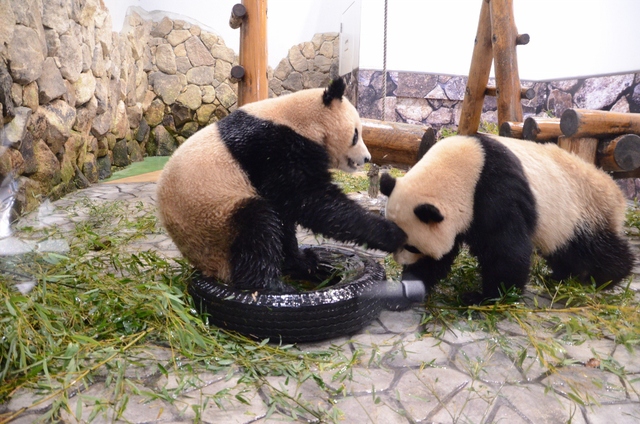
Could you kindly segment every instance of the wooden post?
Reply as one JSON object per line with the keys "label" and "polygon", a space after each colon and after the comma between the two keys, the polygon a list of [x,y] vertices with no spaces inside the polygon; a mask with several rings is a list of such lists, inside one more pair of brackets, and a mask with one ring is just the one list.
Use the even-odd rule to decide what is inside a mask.
{"label": "wooden post", "polygon": [[579,137],[603,136],[608,135],[618,135],[627,133],[640,134],[640,114],[636,113],[623,113],[593,110],[573,109],[568,109],[563,112],[561,118],[560,125],[562,132],[565,136]]}
{"label": "wooden post", "polygon": [[598,138],[580,138],[561,136],[558,139],[558,146],[576,155],[589,163],[594,164],[596,163],[596,157],[598,145]]}
{"label": "wooden post", "polygon": [[268,98],[267,59],[267,0],[242,0],[242,4],[247,10],[240,26],[240,36],[239,59],[240,64],[244,69],[244,75],[238,84],[238,106]]}
{"label": "wooden post", "polygon": [[518,35],[513,15],[513,0],[490,0],[494,68],[497,88],[497,96],[498,126],[506,121],[519,122],[523,120],[522,106],[520,100],[521,89],[518,70],[516,47]]}
{"label": "wooden post", "polygon": [[610,140],[604,140],[599,143],[597,151],[597,163],[604,171],[615,172],[625,171],[626,172],[635,170],[640,168],[640,136],[633,134],[626,134]]}
{"label": "wooden post", "polygon": [[380,165],[414,165],[436,141],[435,132],[431,127],[395,122],[389,122],[362,118],[362,137],[372,156],[371,162]]}
{"label": "wooden post", "polygon": [[458,133],[462,135],[471,135],[476,133],[478,129],[484,101],[484,95],[489,78],[493,58],[491,36],[491,23],[490,8],[488,0],[482,0],[480,15],[475,42],[465,94],[462,105]]}
{"label": "wooden post", "polygon": [[523,126],[523,138],[527,140],[538,141],[548,141],[552,140],[557,141],[558,137],[563,135],[560,129],[560,118],[539,118],[529,117],[525,119]]}
{"label": "wooden post", "polygon": [[374,163],[370,163],[369,171],[367,173],[369,180],[368,194],[370,198],[377,198],[379,194],[379,181],[380,179],[379,166]]}
{"label": "wooden post", "polygon": [[523,137],[523,122],[517,122],[505,121],[500,125],[499,130],[499,135],[506,137],[522,139]]}

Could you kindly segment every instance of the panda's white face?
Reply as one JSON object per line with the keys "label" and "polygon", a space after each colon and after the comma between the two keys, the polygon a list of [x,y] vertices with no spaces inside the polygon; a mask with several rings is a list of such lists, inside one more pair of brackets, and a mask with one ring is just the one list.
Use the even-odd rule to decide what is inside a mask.
{"label": "panda's white face", "polygon": [[355,108],[351,105],[347,99],[344,99],[340,102],[334,102],[332,108],[340,109],[336,115],[338,118],[335,122],[335,129],[330,129],[326,142],[327,149],[335,162],[334,167],[346,172],[353,172],[359,167],[370,161],[371,156],[362,138],[362,126],[360,118]]}

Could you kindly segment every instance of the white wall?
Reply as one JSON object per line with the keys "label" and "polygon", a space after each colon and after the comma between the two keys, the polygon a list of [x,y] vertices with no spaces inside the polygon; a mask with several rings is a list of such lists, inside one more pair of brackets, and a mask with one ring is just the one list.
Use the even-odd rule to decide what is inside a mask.
{"label": "white wall", "polygon": [[[529,34],[532,41],[527,45],[518,47],[519,77],[528,80],[545,80],[640,71],[640,37],[637,33],[640,22],[640,0],[514,0],[515,19],[519,32]],[[468,75],[474,39],[482,0],[388,0],[387,70],[459,75]],[[268,39],[269,65],[275,67],[293,45],[310,40],[317,32],[339,32],[341,15],[355,0],[268,0]],[[111,12],[115,32],[121,29],[127,6],[138,6],[146,10],[164,10],[193,17],[209,29],[222,36],[228,46],[238,51],[239,31],[230,29],[228,23],[231,7],[241,0],[104,0]],[[382,69],[383,45],[384,0],[356,0],[361,10],[359,57],[353,61],[364,69]]]}
{"label": "white wall", "polygon": [[[514,19],[520,33],[528,33],[532,39],[528,45],[517,48],[520,79],[545,80],[640,71],[640,37],[637,32],[640,21],[640,0],[514,0]],[[389,0],[387,18],[387,69],[402,71],[460,75],[468,74],[482,0]],[[360,67],[366,69],[382,69],[384,0],[363,0]]]}

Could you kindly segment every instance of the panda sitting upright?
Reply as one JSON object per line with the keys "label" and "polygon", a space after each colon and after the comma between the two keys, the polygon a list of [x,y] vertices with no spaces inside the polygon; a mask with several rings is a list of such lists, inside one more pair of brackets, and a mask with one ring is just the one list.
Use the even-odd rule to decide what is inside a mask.
{"label": "panda sitting upright", "polygon": [[528,280],[532,252],[535,246],[553,271],[552,279],[561,280],[574,275],[585,285],[593,280],[598,287],[609,282],[611,288],[631,273],[634,261],[630,246],[623,234],[626,200],[617,185],[607,174],[554,144],[540,144],[528,141],[479,134],[474,136],[455,136],[443,139],[434,145],[405,176],[396,180],[386,173],[381,176],[381,192],[388,197],[386,217],[395,222],[408,234],[407,244],[395,254],[396,261],[405,265],[406,272],[422,280],[427,291],[447,275],[462,243],[466,243],[479,263],[482,281],[482,293],[467,293],[462,301],[473,303],[499,298],[501,291],[515,287],[522,290]]}
{"label": "panda sitting upright", "polygon": [[218,122],[199,131],[183,143],[174,153],[164,168],[157,186],[157,203],[161,222],[184,257],[207,277],[215,277],[237,288],[278,292],[293,290],[280,279],[282,272],[300,276],[316,273],[318,259],[310,249],[300,251],[296,237],[296,224],[336,240],[355,243],[392,253],[405,243],[406,236],[395,224],[376,214],[370,213],[346,196],[331,180],[330,167],[350,172],[371,159],[362,137],[362,125],[357,111],[344,96],[345,82],[337,78],[325,89],[310,89],[245,105]]}

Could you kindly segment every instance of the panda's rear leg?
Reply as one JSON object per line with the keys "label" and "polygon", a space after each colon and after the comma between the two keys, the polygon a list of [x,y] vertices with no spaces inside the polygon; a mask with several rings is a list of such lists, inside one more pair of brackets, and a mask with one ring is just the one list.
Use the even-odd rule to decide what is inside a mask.
{"label": "panda's rear leg", "polygon": [[277,214],[264,199],[254,198],[248,200],[235,212],[231,223],[235,237],[230,248],[231,281],[234,287],[239,289],[267,291],[272,292],[295,292],[294,288],[284,283],[281,279],[281,268],[283,260],[282,233],[282,224]]}
{"label": "panda's rear leg", "polygon": [[545,256],[546,261],[553,272],[552,279],[561,280],[576,276],[582,284],[591,284],[593,279],[597,287],[610,282],[608,288],[613,287],[630,274],[634,265],[635,259],[628,241],[621,236],[608,230],[603,230],[596,232],[580,232],[562,248],[550,255]]}

